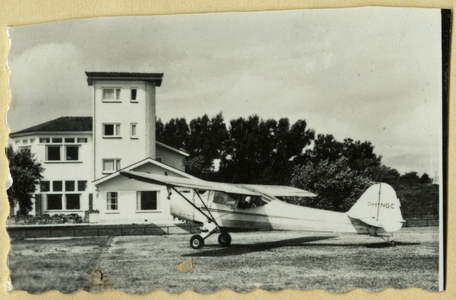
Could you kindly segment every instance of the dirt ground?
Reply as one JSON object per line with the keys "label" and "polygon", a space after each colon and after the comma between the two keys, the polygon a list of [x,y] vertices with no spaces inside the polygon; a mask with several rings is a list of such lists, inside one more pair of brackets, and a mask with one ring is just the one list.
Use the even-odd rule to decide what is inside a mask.
{"label": "dirt ground", "polygon": [[[178,293],[187,289],[202,293],[208,293],[223,289],[230,289],[237,292],[247,292],[257,288],[269,291],[277,291],[283,289],[323,289],[333,292],[344,292],[356,287],[371,291],[376,291],[389,287],[400,289],[410,287],[416,287],[431,291],[438,291],[439,258],[438,227],[421,228],[403,228],[393,237],[397,244],[392,247],[377,238],[357,235],[341,235],[299,232],[270,232],[232,233],[232,245],[227,248],[219,246],[216,234],[208,238],[204,249],[194,250],[189,245],[190,235],[92,237],[12,240],[8,263],[14,288],[32,293],[39,293],[53,289],[67,294],[80,289],[96,291],[101,279],[104,283],[103,288],[110,288],[129,293],[140,294],[159,289],[172,293]],[[194,269],[186,273],[178,270],[177,265],[192,257]],[[93,278],[99,280],[95,284]]]}

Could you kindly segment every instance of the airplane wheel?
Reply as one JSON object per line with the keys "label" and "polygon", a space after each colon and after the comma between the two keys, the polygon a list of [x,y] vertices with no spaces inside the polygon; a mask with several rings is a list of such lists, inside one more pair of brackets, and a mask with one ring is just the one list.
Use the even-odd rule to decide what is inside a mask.
{"label": "airplane wheel", "polygon": [[190,240],[190,244],[193,249],[199,249],[203,247],[204,245],[204,239],[199,235],[193,235]]}
{"label": "airplane wheel", "polygon": [[231,238],[230,234],[225,232],[226,233],[221,233],[218,238],[218,241],[220,245],[225,247],[229,246],[231,242]]}

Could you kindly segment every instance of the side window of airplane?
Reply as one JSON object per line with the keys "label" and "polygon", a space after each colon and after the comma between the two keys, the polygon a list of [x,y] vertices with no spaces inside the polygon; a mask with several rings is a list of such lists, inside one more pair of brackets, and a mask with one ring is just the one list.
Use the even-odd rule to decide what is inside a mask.
{"label": "side window of airplane", "polygon": [[236,195],[232,194],[229,194],[221,192],[215,192],[214,197],[213,203],[217,205],[222,205],[227,206],[233,209],[236,203],[237,199]]}
{"label": "side window of airplane", "polygon": [[260,196],[241,196],[241,198],[238,203],[237,208],[244,209],[254,208],[257,207],[267,204],[267,202],[263,201]]}

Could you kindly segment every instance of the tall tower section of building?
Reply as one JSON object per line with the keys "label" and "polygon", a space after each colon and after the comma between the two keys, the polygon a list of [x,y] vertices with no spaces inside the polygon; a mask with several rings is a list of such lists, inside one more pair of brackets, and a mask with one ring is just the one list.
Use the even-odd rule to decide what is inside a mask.
{"label": "tall tower section of building", "polygon": [[148,157],[156,159],[155,126],[156,115],[155,108],[155,89],[161,85],[163,73],[123,73],[101,72],[86,72],[88,85],[93,87],[93,140],[94,162],[94,180],[110,174]]}

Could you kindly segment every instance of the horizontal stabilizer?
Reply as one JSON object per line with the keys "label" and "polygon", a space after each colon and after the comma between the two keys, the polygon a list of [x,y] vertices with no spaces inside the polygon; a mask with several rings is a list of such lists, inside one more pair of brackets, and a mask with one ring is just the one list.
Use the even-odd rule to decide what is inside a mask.
{"label": "horizontal stabilizer", "polygon": [[378,221],[374,220],[376,219],[366,218],[363,218],[359,219],[359,220],[368,225],[376,227],[382,227],[382,223]]}

